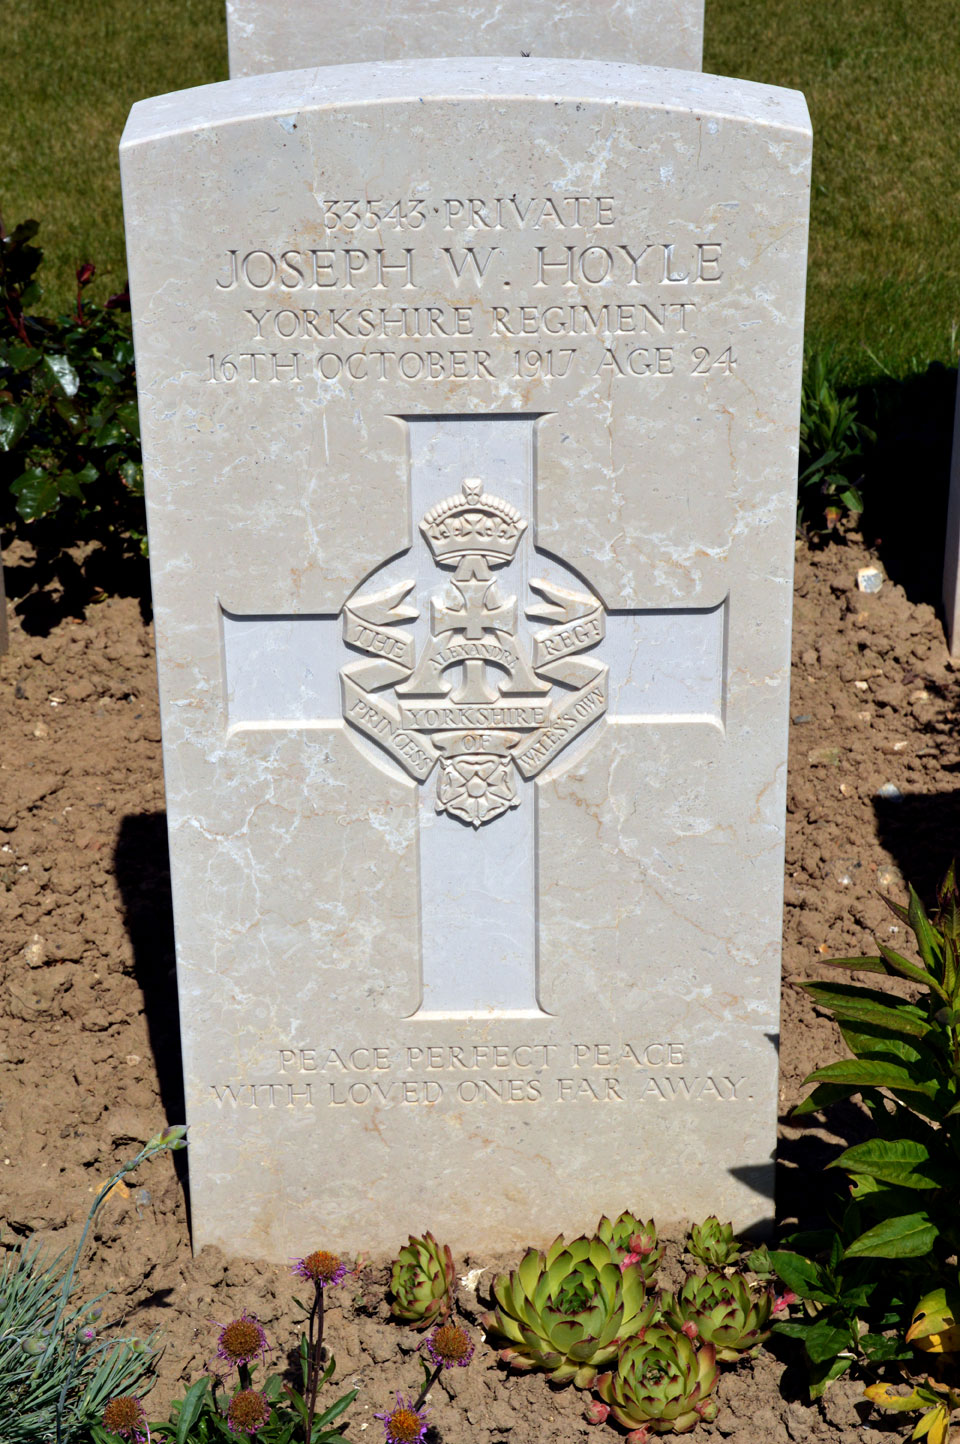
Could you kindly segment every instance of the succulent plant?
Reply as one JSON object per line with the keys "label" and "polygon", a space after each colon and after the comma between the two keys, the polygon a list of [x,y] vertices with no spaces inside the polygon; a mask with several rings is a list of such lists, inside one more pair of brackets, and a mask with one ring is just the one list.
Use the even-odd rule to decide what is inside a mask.
{"label": "succulent plant", "polygon": [[638,1266],[648,1287],[654,1278],[663,1254],[663,1247],[658,1242],[657,1230],[653,1219],[645,1222],[625,1211],[613,1221],[603,1216],[597,1226],[597,1236],[610,1246],[622,1268],[625,1261]]}
{"label": "succulent plant", "polygon": [[655,1316],[656,1299],[647,1299],[642,1271],[631,1266],[622,1271],[615,1250],[600,1238],[581,1237],[568,1242],[560,1235],[545,1253],[530,1248],[514,1271],[499,1275],[492,1286],[497,1306],[480,1320],[491,1342],[504,1345],[499,1357],[514,1368],[546,1370],[555,1383],[573,1382],[577,1388],[589,1388],[599,1369],[615,1361],[620,1343],[634,1335]]}
{"label": "succulent plant", "polygon": [[628,1439],[633,1444],[640,1444],[650,1434],[687,1433],[699,1422],[713,1422],[719,1406],[713,1395],[718,1373],[715,1347],[707,1342],[698,1347],[686,1336],[661,1323],[649,1325],[639,1336],[624,1343],[620,1349],[615,1369],[597,1377],[595,1388],[617,1421],[630,1431]]}
{"label": "succulent plant", "polygon": [[731,1222],[721,1224],[716,1216],[710,1216],[700,1224],[694,1224],[687,1239],[687,1249],[696,1258],[711,1268],[723,1268],[736,1262],[740,1255],[741,1249],[734,1236]]}
{"label": "succulent plant", "polygon": [[453,1258],[449,1246],[440,1246],[432,1233],[428,1232],[421,1237],[410,1236],[407,1245],[401,1248],[392,1268],[391,1289],[392,1295],[391,1310],[394,1316],[418,1329],[426,1329],[445,1320],[451,1312],[455,1275]]}
{"label": "succulent plant", "polygon": [[660,1305],[663,1320],[678,1332],[691,1325],[695,1325],[697,1337],[715,1346],[718,1361],[726,1363],[735,1362],[742,1354],[756,1351],[769,1335],[774,1301],[771,1292],[754,1293],[743,1278],[736,1274],[729,1277],[718,1271],[710,1271],[704,1276],[688,1276],[678,1294],[661,1294]]}
{"label": "succulent plant", "polygon": [[768,1281],[776,1278],[776,1274],[767,1244],[762,1244],[755,1249],[751,1250],[741,1262],[740,1267],[745,1267],[758,1278]]}

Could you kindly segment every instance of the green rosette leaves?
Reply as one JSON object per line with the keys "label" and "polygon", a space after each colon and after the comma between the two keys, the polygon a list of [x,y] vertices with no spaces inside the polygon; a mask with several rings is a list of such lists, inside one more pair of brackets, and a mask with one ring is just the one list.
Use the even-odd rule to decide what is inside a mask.
{"label": "green rosette leaves", "polygon": [[639,1336],[624,1343],[619,1352],[615,1369],[598,1377],[595,1388],[617,1421],[625,1428],[645,1438],[647,1432],[660,1434],[689,1432],[700,1422],[710,1423],[717,1417],[718,1405],[713,1395],[718,1375],[715,1347],[706,1342],[698,1346],[682,1333],[678,1333],[664,1324],[652,1324]]}
{"label": "green rosette leaves", "polygon": [[718,1362],[732,1363],[748,1352],[754,1354],[769,1336],[774,1299],[768,1290],[756,1295],[740,1275],[727,1277],[718,1271],[712,1271],[703,1276],[689,1276],[678,1294],[662,1294],[660,1304],[663,1320],[678,1332],[693,1324],[698,1339],[714,1345]]}
{"label": "green rosette leaves", "polygon": [[628,1259],[639,1268],[648,1286],[653,1282],[663,1254],[663,1247],[658,1241],[656,1226],[653,1220],[644,1221],[624,1211],[619,1217],[612,1221],[605,1216],[600,1219],[597,1228],[597,1236],[610,1246],[619,1264]]}
{"label": "green rosette leaves", "polygon": [[515,1271],[497,1276],[492,1290],[497,1306],[480,1320],[491,1344],[500,1349],[500,1358],[517,1370],[544,1370],[555,1383],[573,1382],[577,1388],[590,1388],[598,1371],[615,1361],[621,1342],[635,1335],[654,1317],[656,1301],[647,1298],[643,1274],[638,1267],[621,1268],[615,1250],[600,1238],[581,1237],[568,1242],[560,1235],[546,1252],[529,1249]]}
{"label": "green rosette leaves", "polygon": [[450,1315],[455,1281],[455,1270],[451,1249],[446,1245],[440,1245],[431,1232],[421,1237],[410,1236],[408,1244],[401,1248],[392,1268],[391,1288],[392,1294],[391,1310],[394,1316],[418,1329],[426,1329],[444,1321]]}
{"label": "green rosette leaves", "polygon": [[710,1268],[721,1269],[736,1262],[740,1255],[741,1249],[734,1235],[731,1223],[721,1224],[717,1216],[710,1216],[701,1223],[693,1225],[687,1240],[687,1247],[690,1254]]}

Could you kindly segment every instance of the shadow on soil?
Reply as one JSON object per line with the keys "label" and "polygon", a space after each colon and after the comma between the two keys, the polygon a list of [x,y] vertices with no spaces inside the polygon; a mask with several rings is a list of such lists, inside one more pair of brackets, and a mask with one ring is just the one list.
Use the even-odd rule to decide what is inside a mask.
{"label": "shadow on soil", "polygon": [[[128,815],[121,822],[114,858],[115,873],[123,901],[125,925],[133,947],[136,978],[141,989],[152,1051],[155,1058],[161,1101],[168,1124],[182,1123],[185,1118],[171,892],[165,812]],[[173,1156],[182,1184],[185,1180],[185,1152],[176,1152]]]}
{"label": "shadow on soil", "polygon": [[926,905],[933,906],[937,887],[943,879],[951,862],[960,859],[960,790],[929,795],[917,793],[904,795],[899,799],[875,798],[873,804],[876,816],[878,838],[884,849],[894,857],[905,880],[913,886]]}
{"label": "shadow on soil", "polygon": [[145,557],[131,555],[119,545],[115,548],[83,542],[38,523],[32,528],[23,526],[3,531],[3,542],[9,558],[3,568],[8,608],[17,614],[23,631],[30,636],[45,637],[66,618],[82,618],[87,607],[105,595],[131,596],[137,599],[145,624],[153,618],[148,563]]}
{"label": "shadow on soil", "polygon": [[781,1132],[777,1153],[776,1196],[778,1226],[787,1223],[789,1229],[816,1229],[826,1225],[830,1216],[835,1213],[844,1185],[844,1175],[829,1168],[845,1149],[875,1136],[875,1129],[865,1109],[846,1099],[825,1110],[823,1115],[807,1115],[797,1119],[789,1115],[779,1119],[787,1131]]}
{"label": "shadow on soil", "polygon": [[876,549],[889,578],[903,587],[912,603],[926,602],[940,608],[952,436],[957,392],[957,371],[935,362],[921,372],[899,380],[884,378],[866,383],[854,390],[859,415],[875,433],[877,439],[864,456],[862,535]]}

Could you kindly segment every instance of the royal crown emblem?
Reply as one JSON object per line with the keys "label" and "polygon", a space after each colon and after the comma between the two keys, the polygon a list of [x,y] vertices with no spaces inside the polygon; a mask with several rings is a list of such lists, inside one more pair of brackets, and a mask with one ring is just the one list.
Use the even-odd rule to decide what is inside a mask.
{"label": "royal crown emblem", "polygon": [[420,528],[438,564],[445,567],[458,567],[462,559],[475,557],[484,560],[491,566],[508,564],[513,558],[526,525],[518,511],[503,500],[486,494],[480,481],[467,480],[463,482],[462,496],[449,498],[430,509],[420,523]]}
{"label": "royal crown emblem", "polygon": [[524,614],[552,624],[533,634],[532,657],[519,634],[518,597],[501,595],[494,571],[513,562],[528,523],[511,504],[484,491],[481,481],[465,479],[461,494],[437,503],[421,518],[420,529],[438,567],[454,570],[447,593],[430,597],[430,635],[417,658],[413,635],[400,627],[420,614],[405,602],[415,584],[408,582],[351,599],[343,613],[345,642],[369,658],[341,669],[345,720],[378,744],[411,775],[424,782],[438,766],[436,809],[477,828],[520,804],[516,776],[530,780],[607,710],[607,666],[583,655],[605,638],[604,607],[593,593],[573,591],[543,579],[529,582],[541,599]]}

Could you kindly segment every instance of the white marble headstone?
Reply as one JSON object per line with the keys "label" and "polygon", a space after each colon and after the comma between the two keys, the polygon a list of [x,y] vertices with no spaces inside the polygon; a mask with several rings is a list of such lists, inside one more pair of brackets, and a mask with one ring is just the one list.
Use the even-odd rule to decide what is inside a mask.
{"label": "white marble headstone", "polygon": [[399,5],[382,0],[354,0],[348,8],[331,0],[227,0],[226,7],[230,75],[235,78],[308,66],[453,56],[494,56],[612,60],[700,70],[702,62],[704,0],[539,0],[404,0]]}
{"label": "white marble headstone", "polygon": [[122,161],[153,571],[196,1241],[283,1259],[313,1240],[358,1250],[428,1227],[460,1249],[509,1246],[591,1226],[602,1210],[630,1205],[665,1220],[715,1211],[744,1227],[771,1215],[795,491],[810,152],[808,114],[799,94],[694,74],[605,63],[476,59],[353,66],[230,82],[137,104],[124,134]]}

